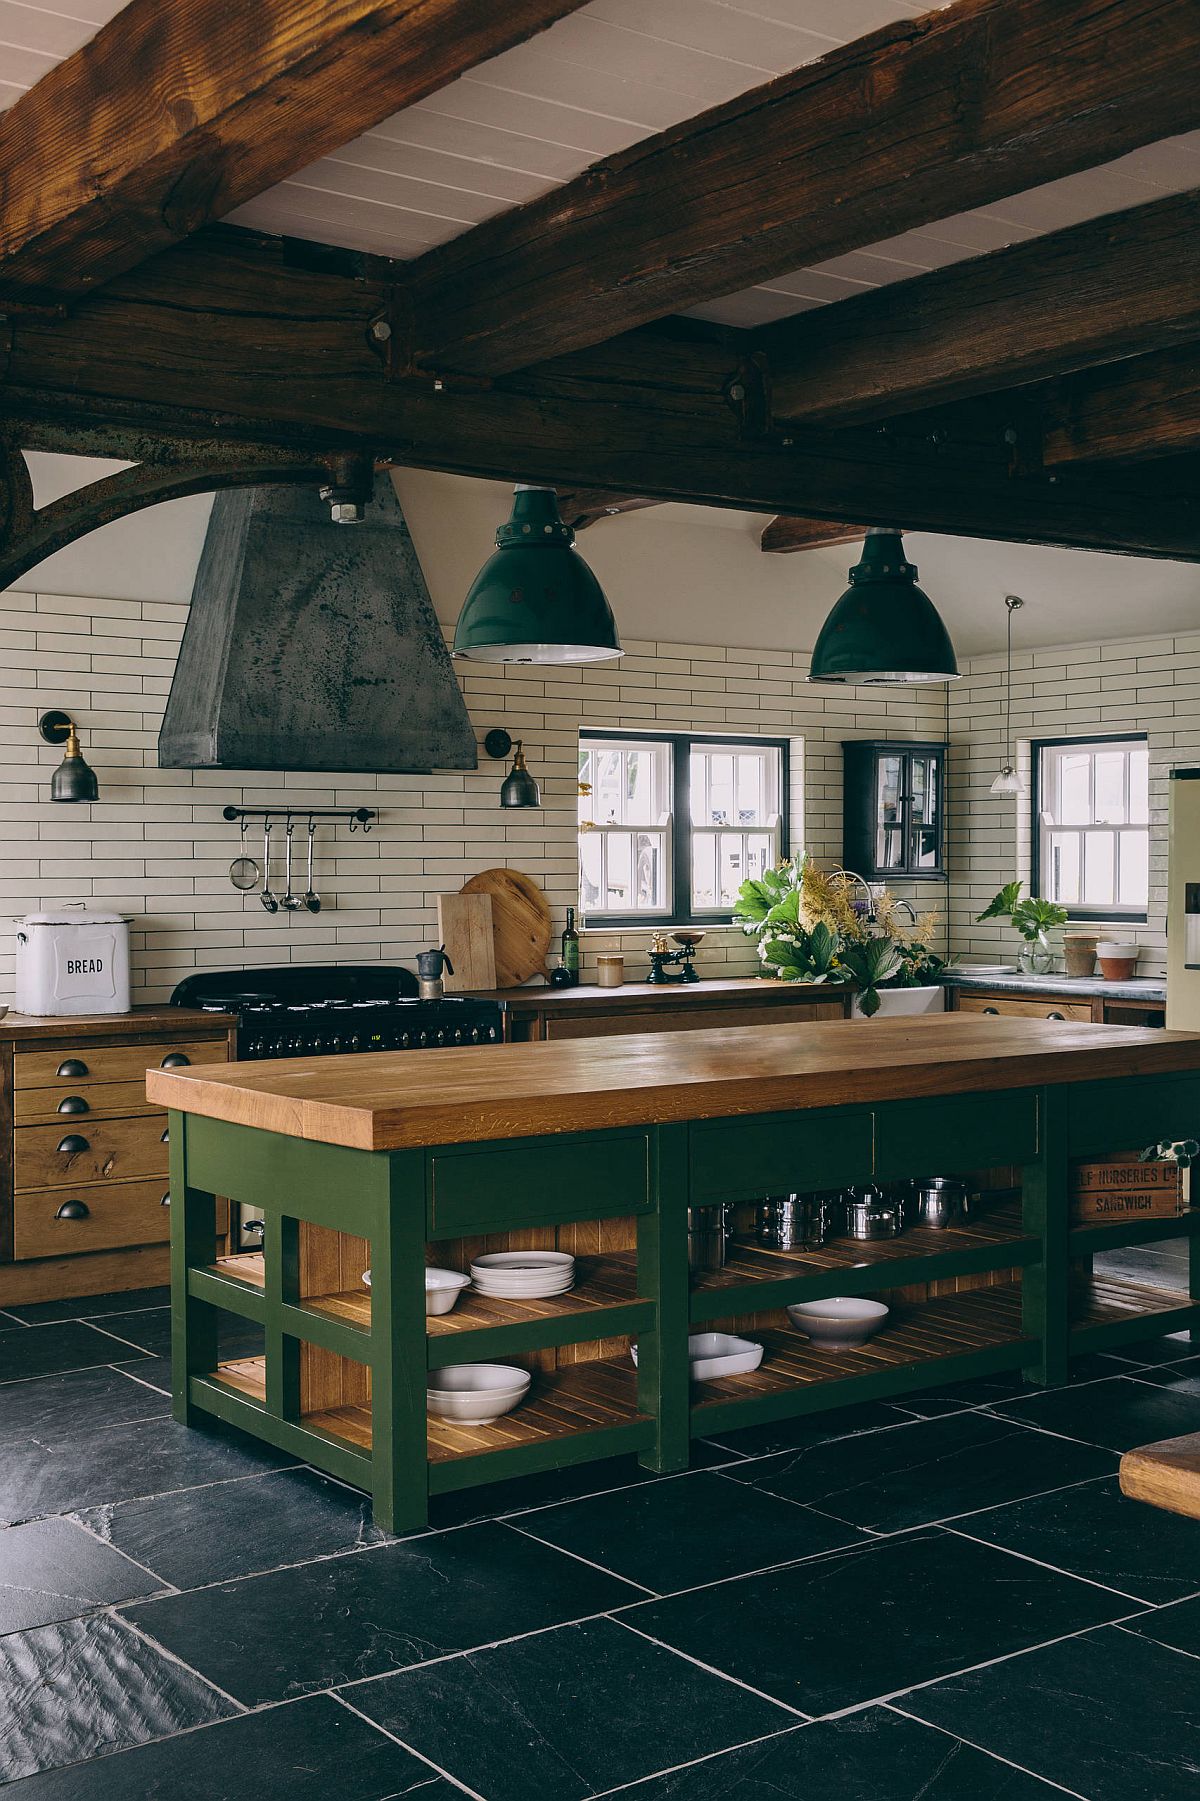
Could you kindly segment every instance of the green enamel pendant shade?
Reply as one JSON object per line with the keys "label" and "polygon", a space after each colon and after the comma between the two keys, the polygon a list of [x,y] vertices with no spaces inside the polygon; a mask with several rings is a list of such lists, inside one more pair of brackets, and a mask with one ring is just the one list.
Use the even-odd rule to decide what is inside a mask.
{"label": "green enamel pendant shade", "polygon": [[906,561],[900,532],[890,529],[868,528],[861,559],[849,572],[850,585],[824,621],[813,653],[808,680],[816,682],[893,685],[945,682],[959,678],[952,642],[933,603],[916,584],[917,568]]}
{"label": "green enamel pendant shade", "polygon": [[515,491],[512,516],[496,533],[497,548],[474,580],[459,617],[454,640],[454,656],[489,662],[571,664],[615,659],[622,654],[614,616],[597,578],[574,547],[574,531],[561,520],[554,489],[518,485]]}

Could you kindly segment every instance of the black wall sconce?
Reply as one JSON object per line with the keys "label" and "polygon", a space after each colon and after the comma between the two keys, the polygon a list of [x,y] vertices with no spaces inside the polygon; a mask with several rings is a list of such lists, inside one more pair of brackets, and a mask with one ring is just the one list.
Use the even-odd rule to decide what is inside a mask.
{"label": "black wall sconce", "polygon": [[56,802],[94,802],[100,797],[96,774],[82,756],[76,725],[67,713],[60,711],[48,711],[39,718],[39,732],[45,742],[56,745],[65,745],[63,760],[54,773],[51,781],[50,798]]}
{"label": "black wall sconce", "polygon": [[484,749],[491,758],[502,759],[514,752],[513,766],[500,787],[500,805],[504,808],[541,808],[540,786],[526,767],[521,739],[513,740],[507,731],[499,728],[491,731],[485,736]]}

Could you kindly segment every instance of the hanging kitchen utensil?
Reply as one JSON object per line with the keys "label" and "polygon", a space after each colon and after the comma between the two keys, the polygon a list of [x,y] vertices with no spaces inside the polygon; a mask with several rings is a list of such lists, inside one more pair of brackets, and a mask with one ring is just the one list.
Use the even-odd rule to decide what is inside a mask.
{"label": "hanging kitchen utensil", "polygon": [[257,861],[247,856],[239,856],[232,861],[229,870],[229,878],[235,889],[244,892],[252,890],[258,885],[262,872]]}
{"label": "hanging kitchen utensil", "polygon": [[270,889],[270,850],[271,822],[268,816],[264,821],[263,880],[263,886],[259,897],[261,905],[269,913],[277,913],[279,902]]}
{"label": "hanging kitchen utensil", "polygon": [[285,893],[282,899],[282,906],[289,911],[298,910],[302,904],[301,898],[293,893],[292,876],[292,846],[294,822],[289,816],[286,824],[285,837]]}
{"label": "hanging kitchen utensil", "polygon": [[302,902],[309,912],[315,914],[321,910],[321,898],[313,887],[314,845],[315,824],[311,816],[308,822],[308,840],[307,887]]}

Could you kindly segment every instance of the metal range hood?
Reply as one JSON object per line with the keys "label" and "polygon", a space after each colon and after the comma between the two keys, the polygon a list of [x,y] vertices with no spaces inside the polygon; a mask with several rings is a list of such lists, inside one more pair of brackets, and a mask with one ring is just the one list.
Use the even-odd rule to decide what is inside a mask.
{"label": "metal range hood", "polygon": [[216,494],[159,741],[161,767],[418,773],[477,767],[475,738],[409,531],[388,474],[375,475],[373,501],[358,525],[334,524],[315,487],[261,487]]}

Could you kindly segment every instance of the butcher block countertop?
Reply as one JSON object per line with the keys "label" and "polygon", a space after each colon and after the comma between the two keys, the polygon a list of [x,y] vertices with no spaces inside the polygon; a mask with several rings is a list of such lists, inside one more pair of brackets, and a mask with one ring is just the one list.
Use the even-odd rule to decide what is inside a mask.
{"label": "butcher block countertop", "polygon": [[862,1021],[838,1020],[543,1043],[271,1061],[148,1072],[147,1097],[162,1106],[304,1139],[374,1151],[906,1099],[1040,1085],[1200,1070],[1200,1034],[999,1016],[948,1014]]}
{"label": "butcher block countertop", "polygon": [[0,1042],[10,1040],[18,1044],[45,1039],[74,1039],[125,1034],[135,1038],[143,1033],[183,1038],[200,1033],[207,1035],[224,1034],[237,1025],[237,1016],[169,1006],[136,1007],[127,1012],[78,1015],[41,1016],[9,1012],[0,1023]]}

